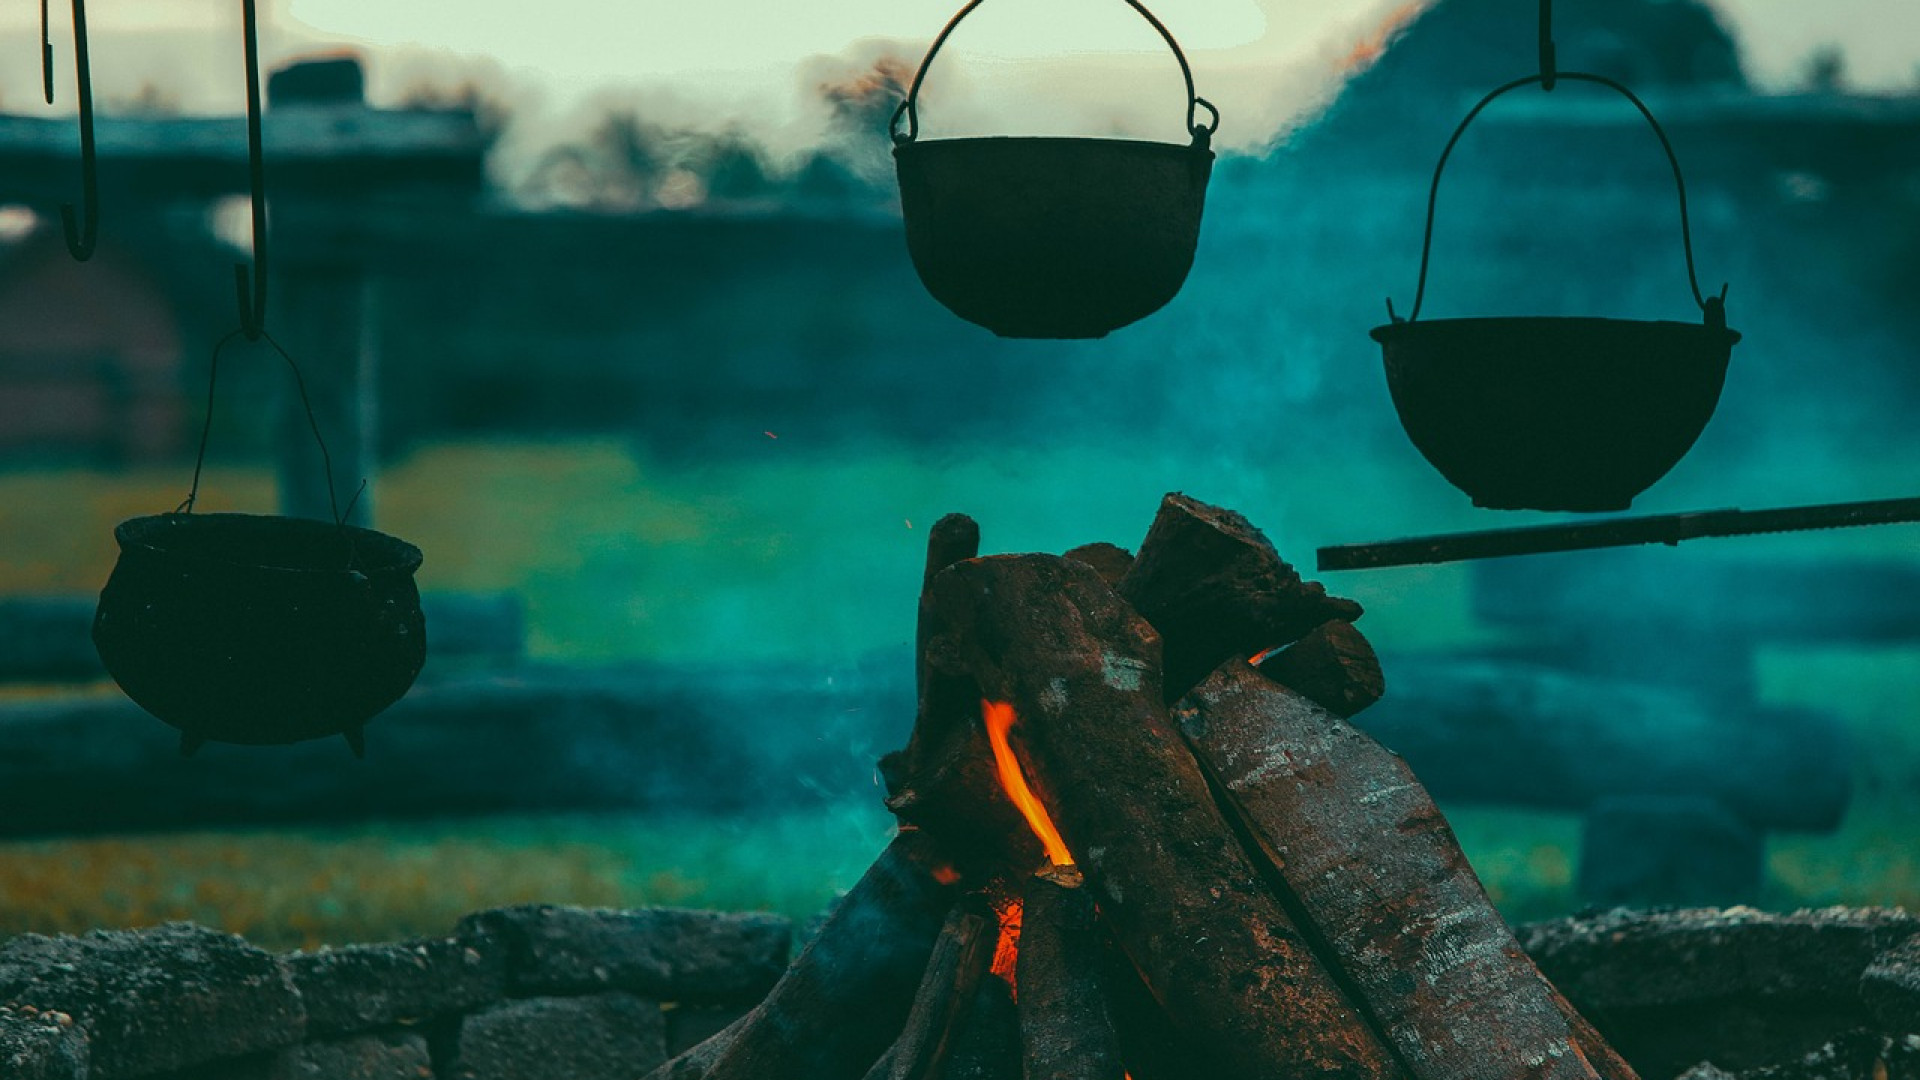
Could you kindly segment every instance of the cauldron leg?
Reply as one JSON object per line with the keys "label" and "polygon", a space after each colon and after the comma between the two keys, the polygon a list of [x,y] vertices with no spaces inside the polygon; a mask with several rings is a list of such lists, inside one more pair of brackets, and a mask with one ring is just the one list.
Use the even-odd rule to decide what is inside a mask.
{"label": "cauldron leg", "polygon": [[180,742],[180,754],[184,757],[192,757],[207,741],[206,737],[190,731],[182,731]]}
{"label": "cauldron leg", "polygon": [[355,726],[344,731],[343,734],[351,749],[356,759],[364,759],[365,754],[364,731],[364,726]]}

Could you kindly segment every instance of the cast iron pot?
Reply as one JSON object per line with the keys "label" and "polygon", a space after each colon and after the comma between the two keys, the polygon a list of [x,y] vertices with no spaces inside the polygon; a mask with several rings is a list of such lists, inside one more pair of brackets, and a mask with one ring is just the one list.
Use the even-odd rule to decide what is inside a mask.
{"label": "cast iron pot", "polygon": [[1403,427],[1417,449],[1445,478],[1483,508],[1593,512],[1625,510],[1633,498],[1659,480],[1688,452],[1716,409],[1737,332],[1719,326],[1590,318],[1512,317],[1394,323],[1371,331],[1383,347],[1387,382]]}
{"label": "cast iron pot", "polygon": [[379,532],[317,521],[255,515],[174,513],[130,519],[115,528],[121,556],[102,593],[93,628],[93,640],[108,671],[135,703],[182,732],[182,749],[189,752],[207,740],[267,746],[343,734],[359,753],[361,726],[407,692],[425,661],[425,629],[414,574],[423,559],[417,547]]}
{"label": "cast iron pot", "polygon": [[[1667,137],[1643,102],[1616,81],[1581,73],[1547,73],[1513,81],[1488,94],[1467,114],[1442,153],[1433,181],[1418,292],[1412,313],[1370,332],[1383,348],[1387,382],[1403,427],[1416,448],[1445,478],[1483,508],[1588,512],[1618,511],[1671,470],[1693,446],[1717,407],[1737,332],[1727,328],[1723,295],[1703,298],[1695,278],[1683,177]],[[1597,83],[1624,94],[1648,121],[1665,149],[1676,180],[1689,281],[1703,324],[1576,317],[1497,317],[1417,322],[1426,282],[1438,188],[1448,157],[1473,118],[1496,98],[1518,87],[1557,80]]]}
{"label": "cast iron pot", "polygon": [[[909,255],[928,292],[955,314],[1008,338],[1096,338],[1158,310],[1178,293],[1192,265],[1213,158],[1209,143],[1220,118],[1212,105],[1195,95],[1189,64],[1165,26],[1135,0],[1127,1],[1155,27],[1173,50],[1187,83],[1189,145],[1131,140],[1046,137],[998,137],[918,141],[918,93],[932,60],[958,23],[983,0],[973,0],[937,36],[891,124]],[[1196,122],[1199,108],[1211,114],[1209,124]]]}

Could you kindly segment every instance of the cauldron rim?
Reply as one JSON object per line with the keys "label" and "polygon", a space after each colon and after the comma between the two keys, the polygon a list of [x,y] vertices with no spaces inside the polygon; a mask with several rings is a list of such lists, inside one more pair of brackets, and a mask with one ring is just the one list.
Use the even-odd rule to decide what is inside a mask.
{"label": "cauldron rim", "polygon": [[[237,513],[168,513],[130,518],[116,526],[113,534],[122,551],[139,551],[161,559],[182,561],[207,566],[281,575],[334,575],[354,571],[364,574],[414,575],[424,561],[421,549],[406,541],[371,529],[311,519]],[[237,558],[196,549],[191,545],[160,542],[163,537],[174,541],[236,530],[252,530],[260,537],[282,537],[308,542],[327,534],[345,533],[352,542],[355,556],[353,565],[304,566]]]}
{"label": "cauldron rim", "polygon": [[1743,338],[1740,332],[1731,328],[1674,320],[1643,320],[1590,316],[1484,316],[1398,321],[1374,327],[1368,334],[1372,339],[1383,344],[1418,336],[1420,327],[1443,327],[1456,330],[1489,329],[1514,329],[1522,326],[1537,327],[1552,324],[1569,329],[1626,326],[1641,328],[1677,329],[1685,332],[1711,336],[1724,335],[1727,345],[1737,344]]}
{"label": "cauldron rim", "polygon": [[903,155],[911,156],[916,149],[939,148],[955,148],[986,145],[1045,145],[1064,149],[1094,146],[1136,149],[1146,152],[1185,155],[1197,154],[1211,160],[1217,156],[1210,146],[1197,142],[1182,143],[1155,139],[1040,135],[987,135],[940,138],[922,138],[896,143],[892,150],[897,157]]}

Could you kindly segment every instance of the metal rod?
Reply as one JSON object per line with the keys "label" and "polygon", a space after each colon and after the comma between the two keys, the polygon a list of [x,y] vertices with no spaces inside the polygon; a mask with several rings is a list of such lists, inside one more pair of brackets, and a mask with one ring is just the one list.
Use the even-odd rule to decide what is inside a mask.
{"label": "metal rod", "polygon": [[244,263],[235,265],[236,286],[242,332],[249,341],[257,341],[264,334],[267,296],[267,232],[264,157],[262,143],[262,111],[259,74],[257,17],[255,0],[242,0],[248,111],[247,115],[251,193],[252,245],[253,260],[250,289],[248,268]]}
{"label": "metal rod", "polygon": [[62,205],[61,212],[66,243],[71,256],[77,261],[87,261],[95,251],[98,236],[99,210],[94,112],[84,0],[73,0],[72,5],[81,148],[84,224],[77,218],[74,206],[69,203]]}
{"label": "metal rod", "polygon": [[1318,548],[1318,568],[1321,572],[1372,569],[1659,543],[1671,546],[1694,539],[1920,522],[1920,497],[1801,506],[1753,511],[1729,509],[1499,529]]}

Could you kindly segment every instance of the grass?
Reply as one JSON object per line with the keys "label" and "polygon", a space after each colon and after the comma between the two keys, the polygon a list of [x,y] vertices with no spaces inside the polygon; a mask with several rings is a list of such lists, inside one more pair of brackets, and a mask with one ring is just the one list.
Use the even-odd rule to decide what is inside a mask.
{"label": "grass", "polygon": [[[826,451],[749,433],[753,445],[723,462],[666,467],[611,441],[435,446],[389,467],[374,494],[380,526],[424,548],[424,588],[516,591],[526,600],[531,652],[554,661],[841,658],[909,642],[926,526],[945,511],[966,510],[981,520],[987,550],[1058,550],[1096,538],[1135,546],[1164,491],[1178,489],[1243,510],[1298,561],[1318,544],[1470,526],[1459,507],[1424,476],[1377,472],[1369,461],[1193,461],[1190,454],[1063,444],[1045,452],[974,450],[953,459],[886,446]],[[879,808],[864,805],[739,821],[589,816],[512,817],[355,827],[0,843],[0,934],[133,926],[186,917],[280,948],[444,933],[462,913],[498,904],[543,901],[612,906],[659,904],[774,910],[805,919],[853,881],[884,843],[888,825]],[[1835,835],[1770,837],[1766,903],[1774,908],[1829,903],[1920,905],[1920,661],[1920,650],[1772,652],[1760,658],[1764,700],[1836,710],[1862,746],[1856,804]],[[92,591],[113,566],[112,524],[180,501],[181,469],[0,473],[0,593]],[[1579,822],[1570,816],[1449,807],[1458,835],[1496,903],[1513,919],[1571,911]],[[1346,577],[1334,585],[1368,603],[1367,632],[1385,649],[1460,646],[1494,637],[1472,617],[1465,571],[1444,566]],[[1912,555],[1911,535],[1867,530],[1754,543],[1803,558],[1833,552]],[[227,468],[209,474],[203,509],[268,510],[273,498],[265,471]]]}

